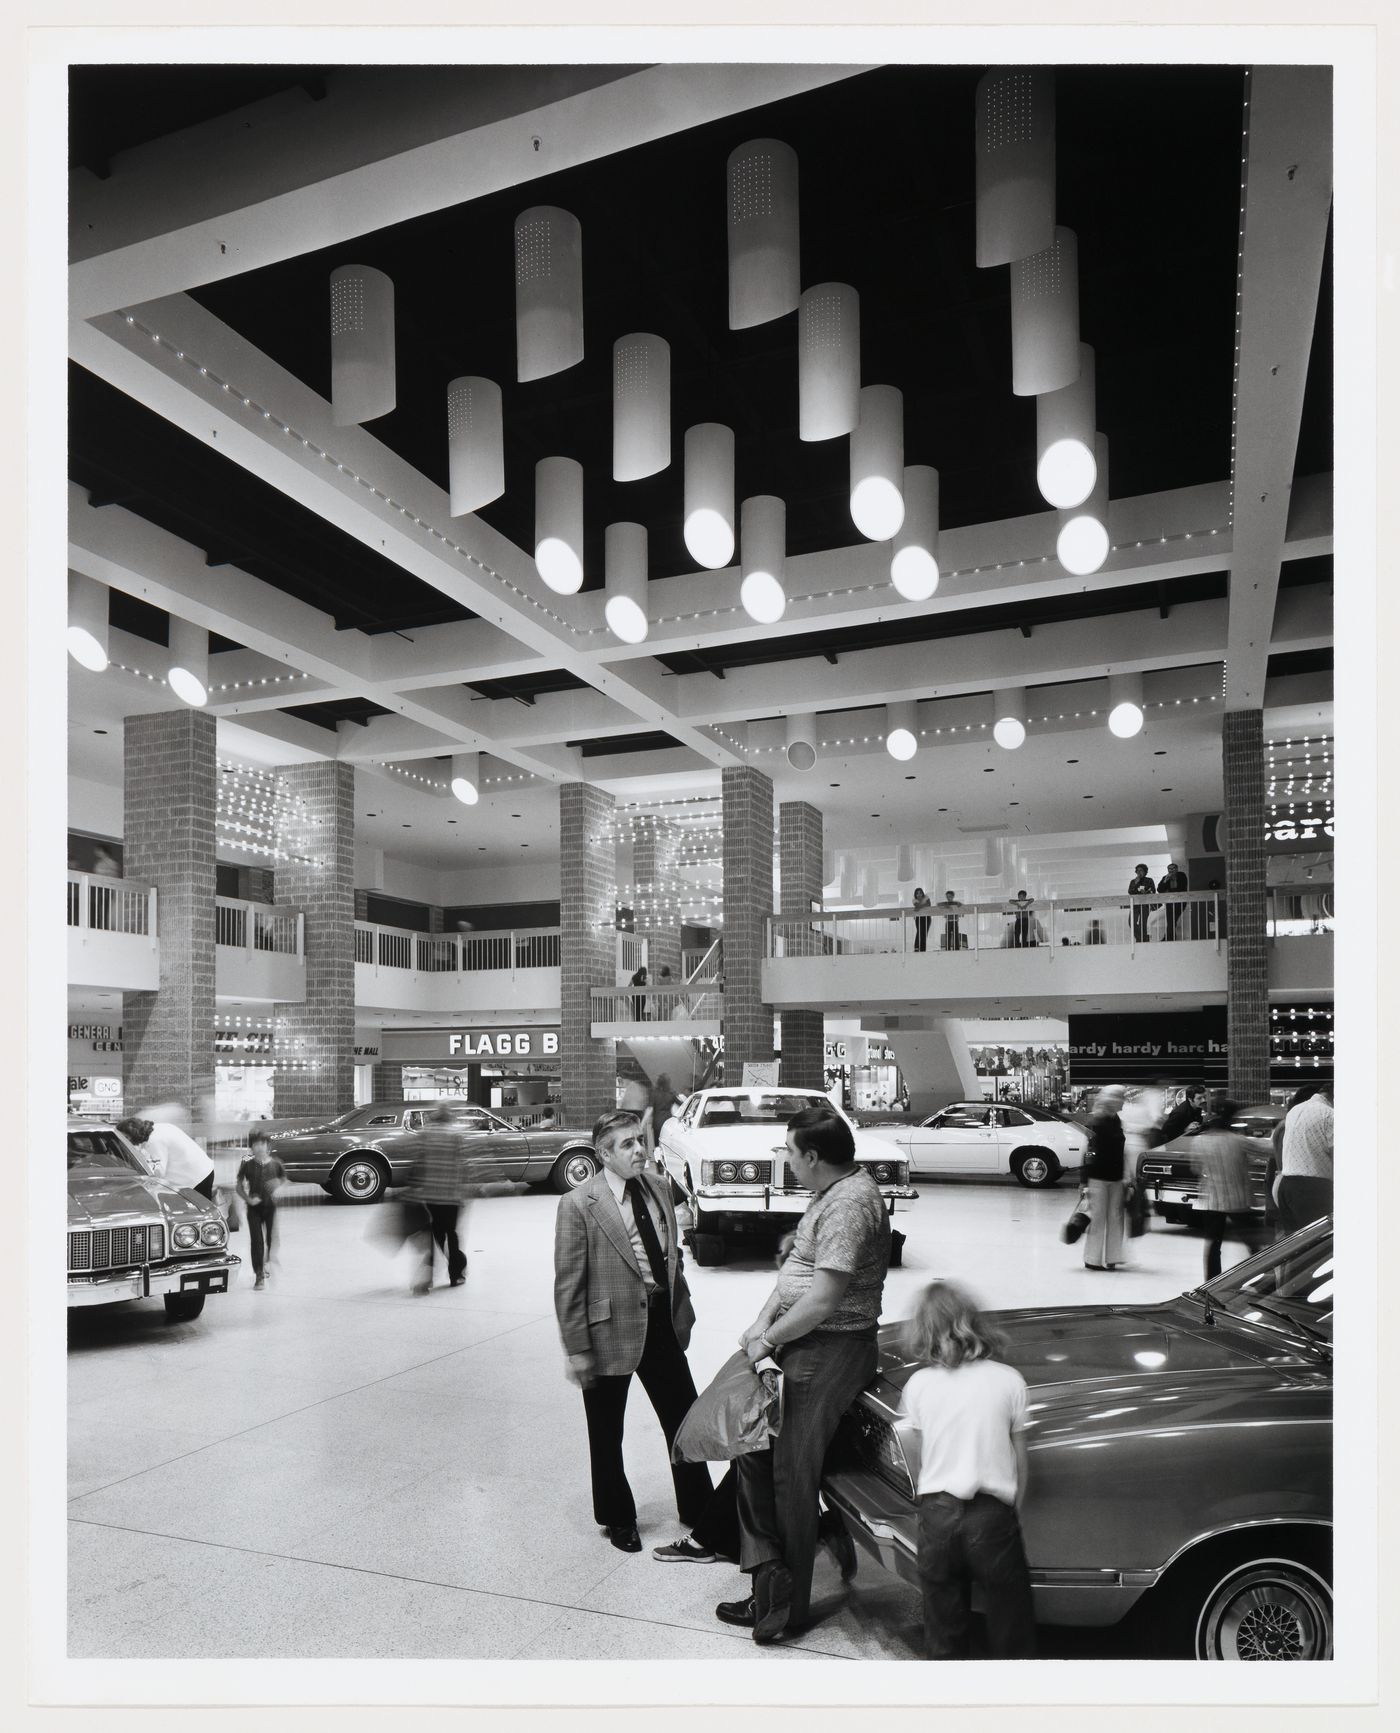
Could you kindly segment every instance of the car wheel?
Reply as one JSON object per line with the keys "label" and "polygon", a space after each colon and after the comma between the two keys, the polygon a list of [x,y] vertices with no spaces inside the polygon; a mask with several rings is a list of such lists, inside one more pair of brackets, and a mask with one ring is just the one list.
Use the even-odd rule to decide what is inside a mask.
{"label": "car wheel", "polygon": [[1019,1184],[1031,1188],[1052,1186],[1060,1176],[1062,1170],[1059,1162],[1049,1150],[1033,1148],[1016,1152],[1013,1158],[1013,1170]]}
{"label": "car wheel", "polygon": [[722,1235],[706,1232],[694,1231],[691,1236],[691,1248],[695,1263],[702,1267],[715,1267],[723,1264],[725,1260],[725,1242]]}
{"label": "car wheel", "polygon": [[1196,1626],[1195,1655],[1200,1660],[1330,1660],[1333,1650],[1332,1596],[1330,1586],[1318,1573],[1295,1560],[1266,1557],[1221,1570],[1204,1599]]}
{"label": "car wheel", "polygon": [[181,1292],[166,1294],[163,1299],[168,1322],[189,1322],[199,1317],[203,1309],[206,1297],[204,1293]]}
{"label": "car wheel", "polygon": [[380,1158],[362,1153],[347,1156],[331,1173],[330,1194],[346,1204],[368,1204],[381,1198],[389,1183],[389,1171]]}
{"label": "car wheel", "polygon": [[599,1171],[598,1161],[592,1149],[580,1147],[567,1150],[558,1157],[551,1172],[551,1184],[558,1193],[567,1193],[587,1184]]}

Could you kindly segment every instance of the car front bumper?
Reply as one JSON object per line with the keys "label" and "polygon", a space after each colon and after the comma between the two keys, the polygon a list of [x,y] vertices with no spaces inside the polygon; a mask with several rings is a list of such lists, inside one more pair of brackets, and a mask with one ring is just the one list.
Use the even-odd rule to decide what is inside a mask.
{"label": "car front bumper", "polygon": [[189,1292],[214,1293],[228,1291],[231,1272],[241,1264],[239,1256],[227,1251],[204,1256],[187,1258],[171,1264],[89,1274],[69,1274],[67,1285],[67,1306],[72,1307],[102,1305],[172,1293]]}
{"label": "car front bumper", "polygon": [[[806,1191],[793,1191],[772,1187],[745,1187],[703,1186],[695,1193],[697,1205],[709,1215],[766,1215],[800,1217],[809,1205],[812,1194]],[[915,1189],[906,1186],[902,1188],[881,1187],[881,1194],[890,1213],[909,1208],[919,1195]]]}

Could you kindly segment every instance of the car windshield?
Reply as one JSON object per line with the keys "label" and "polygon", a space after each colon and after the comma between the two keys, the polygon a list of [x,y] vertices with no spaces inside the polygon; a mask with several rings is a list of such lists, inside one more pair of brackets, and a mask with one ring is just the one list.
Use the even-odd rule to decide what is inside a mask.
{"label": "car windshield", "polygon": [[1331,1340],[1332,1331],[1333,1293],[1333,1243],[1330,1225],[1301,1233],[1270,1247],[1236,1265],[1201,1289],[1215,1307],[1254,1322],[1290,1323]]}
{"label": "car windshield", "polygon": [[825,1096],[803,1095],[760,1090],[752,1090],[708,1096],[698,1122],[701,1128],[764,1124],[785,1124],[796,1114],[817,1105],[831,1105]]}
{"label": "car windshield", "polygon": [[136,1154],[120,1135],[114,1131],[85,1130],[81,1131],[69,1131],[67,1165],[70,1170],[78,1166],[112,1168],[144,1174],[148,1172]]}
{"label": "car windshield", "polygon": [[1059,1122],[1061,1116],[1044,1108],[1028,1104],[1017,1104],[1018,1110],[1024,1113],[1034,1120],[1041,1121]]}

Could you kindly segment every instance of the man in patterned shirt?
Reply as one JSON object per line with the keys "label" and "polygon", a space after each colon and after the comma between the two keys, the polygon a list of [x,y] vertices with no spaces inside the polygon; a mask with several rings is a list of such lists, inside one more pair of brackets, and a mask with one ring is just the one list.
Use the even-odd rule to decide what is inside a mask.
{"label": "man in patterned shirt", "polygon": [[1289,1109],[1284,1126],[1277,1196],[1280,1228],[1286,1235],[1333,1211],[1333,1115],[1332,1084],[1323,1085],[1308,1099]]}
{"label": "man in patterned shirt", "polygon": [[877,1331],[890,1248],[890,1222],[877,1184],[855,1160],[853,1136],[846,1122],[824,1106],[798,1112],[788,1123],[785,1154],[795,1177],[813,1193],[771,1296],[740,1342],[753,1364],[772,1356],[783,1371],[783,1426],[772,1448],[738,1458],[738,1495],[741,1532],[740,1568],[753,1579],[749,1597],[717,1606],[720,1621],[753,1629],[754,1641],[769,1644],[787,1627],[807,1622],[814,1560],[819,1536],[819,1487],[823,1459],[843,1413],[874,1374],[878,1362]]}

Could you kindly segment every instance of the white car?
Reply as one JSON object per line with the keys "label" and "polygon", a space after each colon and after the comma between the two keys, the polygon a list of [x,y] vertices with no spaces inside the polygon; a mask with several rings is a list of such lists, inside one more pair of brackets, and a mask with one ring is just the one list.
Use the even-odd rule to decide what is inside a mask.
{"label": "white car", "polygon": [[888,1146],[857,1126],[819,1090],[747,1086],[701,1090],[687,1098],[679,1114],[665,1121],[657,1154],[692,1216],[691,1247],[697,1265],[722,1263],[727,1238],[748,1234],[782,1235],[800,1218],[810,1200],[810,1191],[798,1183],[784,1158],[787,1120],[809,1107],[821,1106],[843,1120],[853,1132],[857,1160],[871,1171],[892,1214],[918,1196],[909,1188],[907,1163]]}
{"label": "white car", "polygon": [[1014,1176],[1023,1186],[1034,1187],[1052,1186],[1064,1171],[1081,1168],[1089,1144],[1082,1126],[1062,1120],[1041,1108],[1001,1103],[963,1101],[949,1104],[917,1125],[870,1126],[867,1135],[894,1145],[907,1159],[912,1176]]}

